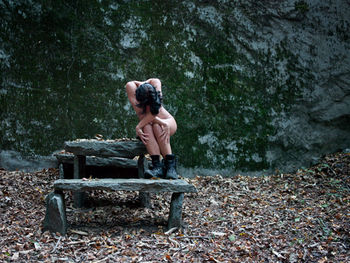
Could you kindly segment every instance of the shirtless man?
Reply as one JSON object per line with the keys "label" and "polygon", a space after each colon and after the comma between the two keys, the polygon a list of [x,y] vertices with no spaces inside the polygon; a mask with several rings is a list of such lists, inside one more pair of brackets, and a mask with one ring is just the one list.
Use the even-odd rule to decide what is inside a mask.
{"label": "shirtless man", "polygon": [[[153,168],[151,171],[146,171],[146,175],[153,177],[157,177],[169,179],[177,179],[178,175],[176,171],[176,161],[175,157],[172,153],[170,142],[170,137],[177,131],[177,125],[174,118],[162,105],[161,81],[155,77],[142,82],[138,81],[131,81],[126,84],[126,90],[129,100],[139,119],[139,123],[136,127],[136,133],[139,137],[146,147],[148,152],[151,156]],[[160,161],[160,155],[162,155],[164,159],[164,166]]]}

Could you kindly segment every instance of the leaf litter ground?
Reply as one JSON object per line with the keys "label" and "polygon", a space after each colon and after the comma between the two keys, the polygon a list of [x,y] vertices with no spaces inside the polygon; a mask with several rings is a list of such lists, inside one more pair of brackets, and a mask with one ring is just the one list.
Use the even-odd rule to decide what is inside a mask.
{"label": "leaf litter ground", "polygon": [[193,179],[186,179],[197,187],[198,193],[185,195],[183,212],[184,228],[179,231],[166,231],[166,224],[169,208],[170,194],[152,194],[152,206],[149,210],[139,206],[137,194],[132,192],[109,192],[97,191],[90,193],[90,208],[77,210],[73,208],[71,194],[66,194],[67,215],[70,225],[68,235],[62,236],[42,231],[42,224],[45,214],[45,197],[52,189],[53,181],[58,178],[58,172],[55,168],[34,173],[12,172],[0,170],[0,261],[31,262],[319,262],[350,262],[350,154],[338,153],[326,157],[317,165],[308,169],[301,169],[293,174],[279,174],[259,177],[235,176],[231,178],[224,178],[219,175],[212,177],[197,177]]}

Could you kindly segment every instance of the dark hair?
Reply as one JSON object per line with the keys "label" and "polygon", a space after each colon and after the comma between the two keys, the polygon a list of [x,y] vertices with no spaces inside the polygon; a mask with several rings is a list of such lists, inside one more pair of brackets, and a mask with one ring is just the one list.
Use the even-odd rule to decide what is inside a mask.
{"label": "dark hair", "polygon": [[157,115],[161,106],[162,100],[162,98],[160,94],[160,91],[157,91],[155,87],[149,83],[145,83],[141,85],[136,89],[136,100],[140,103],[136,105],[136,106],[140,108],[143,108],[143,113],[147,112],[146,111],[146,106],[149,105],[150,107],[150,111],[153,115]]}

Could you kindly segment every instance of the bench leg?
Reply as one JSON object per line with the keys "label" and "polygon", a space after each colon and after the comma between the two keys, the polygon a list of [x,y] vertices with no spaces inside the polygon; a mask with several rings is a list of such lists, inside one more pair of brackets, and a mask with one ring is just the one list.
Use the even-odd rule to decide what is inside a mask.
{"label": "bench leg", "polygon": [[[75,155],[74,158],[74,179],[80,179],[86,177],[85,173],[86,169],[86,156],[79,155]],[[73,193],[74,207],[78,208],[82,208],[84,206],[85,196],[85,192],[79,191],[80,192],[75,192]]]}
{"label": "bench leg", "polygon": [[175,227],[181,228],[182,218],[182,206],[184,197],[184,193],[173,193],[171,199],[170,209],[168,221],[168,229]]}
{"label": "bench leg", "polygon": [[[139,156],[138,163],[138,177],[141,178],[145,178],[144,173],[145,169],[147,165],[147,161],[143,154]],[[139,199],[141,203],[142,206],[145,207],[149,208],[151,207],[150,194],[145,192],[139,192]]]}
{"label": "bench leg", "polygon": [[60,163],[59,166],[59,179],[64,179],[64,167],[63,163]]}
{"label": "bench leg", "polygon": [[45,232],[47,230],[53,233],[59,232],[63,235],[65,235],[67,231],[67,226],[66,211],[64,197],[63,192],[51,192],[46,198],[46,213],[45,218],[43,224],[43,228]]}

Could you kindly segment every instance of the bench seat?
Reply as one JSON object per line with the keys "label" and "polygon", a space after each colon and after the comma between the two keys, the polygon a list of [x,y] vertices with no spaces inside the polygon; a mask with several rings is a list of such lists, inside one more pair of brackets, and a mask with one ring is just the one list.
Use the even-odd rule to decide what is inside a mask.
{"label": "bench seat", "polygon": [[168,221],[168,230],[175,227],[180,228],[182,221],[182,206],[185,192],[195,193],[198,190],[192,185],[181,179],[174,180],[158,179],[107,179],[59,179],[54,182],[54,191],[47,196],[46,201],[46,213],[43,228],[52,232],[58,232],[64,235],[67,233],[68,226],[66,214],[64,195],[63,191],[71,191],[75,192],[97,190],[122,191],[137,191],[145,193],[149,193],[172,192]]}
{"label": "bench seat", "polygon": [[59,179],[54,182],[54,189],[59,190],[84,191],[97,190],[128,191],[137,191],[157,193],[164,192],[172,192],[176,193],[191,192],[196,192],[196,188],[192,185],[183,180],[179,179],[175,180],[159,179],[154,180],[152,179],[110,179],[94,179],[90,180],[72,179]]}

